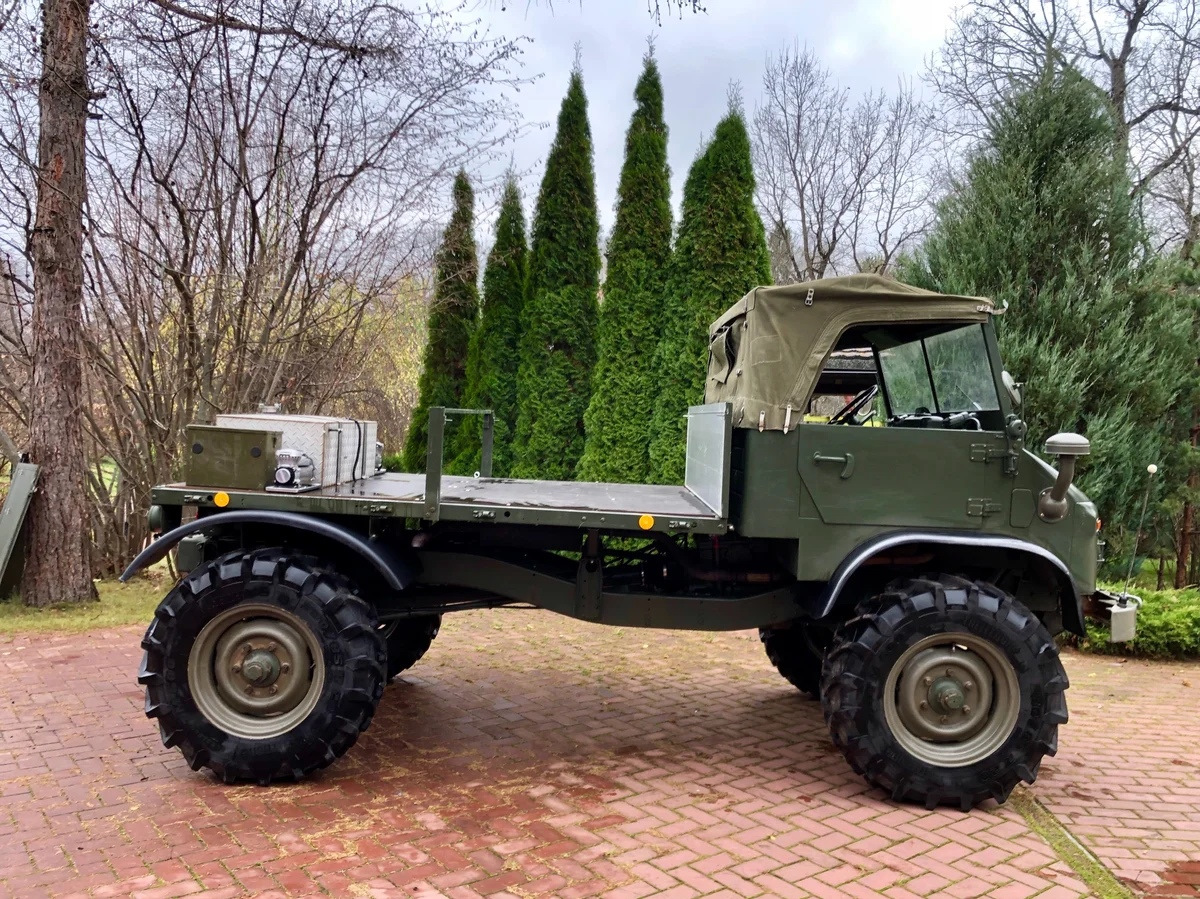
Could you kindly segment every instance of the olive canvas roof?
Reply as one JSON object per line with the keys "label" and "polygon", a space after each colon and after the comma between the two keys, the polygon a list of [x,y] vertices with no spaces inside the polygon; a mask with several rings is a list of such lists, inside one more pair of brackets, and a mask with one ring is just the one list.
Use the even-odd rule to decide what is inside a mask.
{"label": "olive canvas roof", "polygon": [[984,321],[996,310],[991,299],[935,293],[874,274],[859,274],[775,287],[761,287],[751,290],[712,324],[705,402],[732,402],[734,426],[782,431],[802,421],[816,379],[841,334],[852,326],[903,322]]}

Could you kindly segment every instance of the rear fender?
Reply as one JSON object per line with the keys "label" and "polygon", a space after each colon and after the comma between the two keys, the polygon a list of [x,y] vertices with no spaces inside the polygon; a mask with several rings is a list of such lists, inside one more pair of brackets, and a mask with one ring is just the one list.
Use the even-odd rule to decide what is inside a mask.
{"label": "rear fender", "polygon": [[417,563],[382,544],[365,538],[359,533],[322,519],[293,513],[265,510],[236,510],[213,514],[185,524],[159,537],[141,552],[121,575],[120,580],[124,582],[140,570],[159,561],[184,538],[190,535],[250,524],[266,525],[331,541],[348,551],[374,570],[389,588],[401,592],[414,582],[418,572]]}
{"label": "rear fender", "polygon": [[1085,635],[1081,596],[1069,571],[1061,560],[1048,550],[1033,543],[1015,538],[977,534],[955,534],[908,531],[880,535],[860,545],[843,560],[830,579],[818,605],[820,619],[830,618],[843,612],[861,598],[848,594],[846,589],[853,576],[876,556],[898,550],[923,548],[989,549],[1018,554],[1047,563],[1056,578],[1064,629],[1081,636]]}

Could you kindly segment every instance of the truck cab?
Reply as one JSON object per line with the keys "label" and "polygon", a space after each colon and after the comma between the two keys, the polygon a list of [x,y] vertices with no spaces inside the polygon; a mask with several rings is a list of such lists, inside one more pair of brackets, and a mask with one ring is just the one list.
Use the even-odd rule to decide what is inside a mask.
{"label": "truck cab", "polygon": [[[868,274],[754,290],[724,314],[711,328],[706,401],[731,403],[733,424],[731,516],[741,536],[776,540],[778,559],[815,598],[814,618],[833,612],[830,602],[846,589],[863,590],[879,560],[891,556],[926,557],[1005,585],[1041,614],[1050,631],[1082,630],[1081,598],[1094,592],[1098,551],[1096,507],[1073,485],[1058,505],[1048,503],[1059,473],[1027,448],[1019,387],[1003,368],[994,324],[1000,311],[986,298],[946,296]],[[1071,467],[1087,442],[1070,446]]]}

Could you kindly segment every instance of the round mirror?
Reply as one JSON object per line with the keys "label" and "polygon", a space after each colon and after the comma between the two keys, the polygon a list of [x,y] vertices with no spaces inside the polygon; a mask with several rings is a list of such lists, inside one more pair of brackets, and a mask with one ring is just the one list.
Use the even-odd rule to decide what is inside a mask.
{"label": "round mirror", "polygon": [[1006,369],[1002,373],[1002,381],[1014,408],[1020,407],[1022,400],[1020,386]]}

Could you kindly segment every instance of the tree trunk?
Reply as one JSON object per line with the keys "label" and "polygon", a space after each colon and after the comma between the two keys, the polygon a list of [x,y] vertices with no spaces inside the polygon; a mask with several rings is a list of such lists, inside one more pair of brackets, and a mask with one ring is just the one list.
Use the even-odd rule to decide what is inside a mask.
{"label": "tree trunk", "polygon": [[[1194,521],[1194,505],[1190,498],[1200,484],[1200,477],[1194,468],[1189,474],[1187,482],[1189,497],[1185,502],[1182,511],[1180,532],[1177,545],[1177,554],[1174,587],[1181,589],[1187,585],[1189,578],[1189,556],[1195,534]],[[1193,410],[1193,425],[1190,433],[1193,450],[1200,444],[1200,410]]]}
{"label": "tree trunk", "polygon": [[85,195],[85,135],[88,95],[86,61],[89,0],[44,0],[42,41],[43,67],[39,93],[38,183],[36,221],[32,242],[34,266],[33,356],[30,411],[30,460],[43,467],[27,527],[27,554],[21,594],[27,604],[37,606],[95,598],[90,569],[82,402],[82,220]]}

